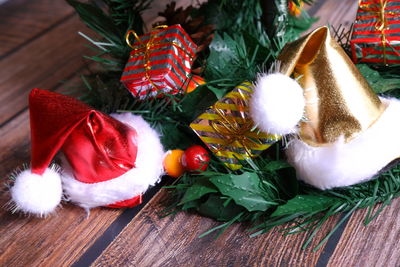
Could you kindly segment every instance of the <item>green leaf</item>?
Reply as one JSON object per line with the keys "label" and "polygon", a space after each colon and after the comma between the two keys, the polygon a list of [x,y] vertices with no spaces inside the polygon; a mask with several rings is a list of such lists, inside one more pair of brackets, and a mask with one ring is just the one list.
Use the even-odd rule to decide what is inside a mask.
{"label": "green leaf", "polygon": [[201,215],[213,218],[219,221],[228,221],[230,220],[245,210],[243,207],[236,205],[232,200],[229,204],[225,206],[226,199],[220,196],[214,194],[210,194],[208,198],[204,203],[199,206],[198,211]]}
{"label": "green leaf", "polygon": [[285,204],[280,206],[272,213],[271,217],[274,217],[295,214],[305,214],[310,212],[314,212],[326,210],[334,204],[341,200],[334,198],[321,195],[317,196],[313,195],[298,195],[291,199]]}
{"label": "green leaf", "polygon": [[368,65],[364,64],[358,64],[355,66],[357,66],[359,70],[367,80],[371,86],[375,93],[383,93],[396,89],[400,89],[400,78],[393,78],[391,79],[386,77],[382,77],[382,75],[377,71],[369,67]]}
{"label": "green leaf", "polygon": [[197,200],[193,201],[192,201],[184,203],[181,208],[183,210],[188,210],[194,208],[196,209],[202,204],[201,201]]}
{"label": "green leaf", "polygon": [[277,205],[277,203],[271,200],[266,198],[267,192],[264,191],[260,185],[261,181],[256,173],[246,172],[240,175],[229,174],[215,177],[212,177],[210,180],[220,191],[223,195],[230,197],[234,200],[236,204],[245,207],[249,211],[265,211],[272,206]]}
{"label": "green leaf", "polygon": [[227,65],[229,70],[233,74],[236,70],[237,66],[233,65],[233,62],[238,61],[239,57],[238,52],[236,48],[239,45],[227,34],[220,35],[216,33],[209,47],[210,49],[210,54],[207,60],[207,64],[206,75],[208,79],[216,79],[225,78],[224,75],[227,70]]}
{"label": "green leaf", "polygon": [[227,90],[222,90],[216,87],[209,85],[206,87],[215,95],[216,99],[220,99],[225,95],[226,91]]}
{"label": "green leaf", "polygon": [[292,167],[287,161],[281,160],[275,160],[277,161],[272,161],[267,164],[264,168],[265,171],[275,171],[286,168],[290,168]]}
{"label": "green leaf", "polygon": [[184,204],[191,201],[199,199],[205,195],[210,193],[217,192],[218,192],[216,187],[210,182],[209,182],[208,178],[206,179],[202,177],[192,177],[193,179],[197,179],[200,181],[198,181],[186,190],[186,191],[180,203],[178,204]]}

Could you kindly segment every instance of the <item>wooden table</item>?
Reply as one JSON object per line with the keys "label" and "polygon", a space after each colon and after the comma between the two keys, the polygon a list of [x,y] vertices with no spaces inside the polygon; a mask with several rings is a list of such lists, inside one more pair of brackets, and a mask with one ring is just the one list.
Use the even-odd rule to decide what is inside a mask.
{"label": "wooden table", "polygon": [[[43,219],[13,215],[4,209],[0,209],[0,266],[87,266],[91,264],[95,266],[258,266],[400,266],[400,216],[397,212],[400,208],[400,201],[396,200],[377,217],[367,228],[362,223],[366,210],[357,211],[328,241],[319,251],[313,252],[309,249],[301,251],[301,246],[307,237],[306,233],[283,237],[279,232],[275,231],[251,239],[243,226],[234,225],[215,241],[213,234],[199,240],[198,235],[220,223],[192,214],[180,213],[162,219],[156,214],[162,210],[166,195],[163,189],[146,195],[146,204],[133,209],[119,210],[100,208],[92,210],[88,219],[84,210],[66,203],[56,215]],[[27,93],[35,87],[61,92],[79,82],[79,73],[85,70],[86,63],[81,56],[89,53],[85,40],[78,35],[77,31],[92,34],[79,20],[77,15],[64,1],[44,0],[13,0],[0,5],[0,93],[0,132],[1,138],[0,161],[0,176],[5,182],[8,172],[30,160],[29,124],[27,104]],[[328,22],[334,25],[341,23],[348,25],[353,21],[357,4],[356,0],[320,0],[309,10],[313,15],[320,16],[319,26]],[[321,240],[342,216],[337,216],[329,219],[315,239],[311,247]],[[9,199],[5,186],[1,186],[0,206],[4,206]],[[146,21],[154,19],[154,10],[146,15]]]}

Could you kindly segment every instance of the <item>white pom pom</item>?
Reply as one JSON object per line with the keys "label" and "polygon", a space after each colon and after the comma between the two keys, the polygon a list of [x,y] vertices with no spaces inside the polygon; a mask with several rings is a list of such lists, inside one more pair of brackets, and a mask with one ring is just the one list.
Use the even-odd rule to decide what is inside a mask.
{"label": "white pom pom", "polygon": [[10,190],[13,204],[13,211],[21,211],[29,214],[33,214],[41,217],[45,216],[54,211],[61,201],[62,195],[62,187],[60,175],[54,168],[47,168],[43,175],[33,174],[30,169],[24,171],[17,175],[14,185]]}
{"label": "white pom pom", "polygon": [[273,134],[277,134],[281,135],[293,133],[297,131],[297,125],[302,118],[305,104],[303,90],[297,82],[289,77],[279,73],[274,73],[276,74],[263,75],[259,77],[256,83],[255,89],[250,102],[250,113],[253,120],[257,125],[260,130]]}

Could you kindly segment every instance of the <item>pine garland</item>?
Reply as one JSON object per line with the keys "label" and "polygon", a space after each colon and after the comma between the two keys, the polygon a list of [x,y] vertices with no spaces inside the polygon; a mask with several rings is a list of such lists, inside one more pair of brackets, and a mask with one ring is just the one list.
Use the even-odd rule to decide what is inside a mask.
{"label": "pine garland", "polygon": [[[83,99],[92,105],[107,112],[118,110],[142,115],[148,121],[162,134],[162,142],[166,149],[185,148],[195,143],[202,144],[188,126],[199,114],[244,80],[254,81],[257,74],[270,68],[284,44],[295,39],[315,21],[303,11],[301,17],[294,17],[287,13],[287,0],[263,1],[255,0],[241,1],[211,0],[192,11],[192,18],[205,15],[204,24],[214,24],[216,29],[214,38],[208,49],[200,54],[197,63],[203,65],[204,71],[202,75],[208,83],[189,94],[179,95],[167,95],[162,98],[155,98],[139,101],[130,96],[127,91],[119,82],[123,67],[129,56],[129,50],[125,43],[125,34],[130,28],[141,34],[145,26],[140,14],[150,5],[150,0],[131,1],[125,0],[101,0],[100,5],[81,3],[74,0],[67,0],[77,11],[83,21],[102,38],[95,41],[89,37],[93,46],[99,53],[91,59],[102,64],[104,71],[84,77],[87,92]],[[292,234],[307,231],[310,235],[303,247],[307,247],[317,232],[330,216],[341,213],[345,214],[336,226],[314,249],[319,249],[330,236],[357,208],[369,208],[364,222],[367,226],[392,200],[400,195],[400,165],[382,174],[374,180],[361,184],[348,187],[322,191],[298,181],[294,170],[281,156],[282,144],[276,144],[257,159],[240,162],[244,167],[238,171],[232,171],[213,156],[208,171],[198,174],[185,174],[175,185],[171,186],[171,206],[165,209],[164,216],[181,210],[196,212],[224,223],[201,236],[217,231],[221,233],[234,223],[247,221],[254,225],[251,231],[253,236],[264,233],[276,226],[285,225],[284,234]],[[400,91],[398,67],[375,70],[365,65],[357,66],[379,93],[395,95]],[[372,208],[378,203],[382,203],[381,207],[372,215]],[[295,4],[299,5],[300,1],[295,0]]]}

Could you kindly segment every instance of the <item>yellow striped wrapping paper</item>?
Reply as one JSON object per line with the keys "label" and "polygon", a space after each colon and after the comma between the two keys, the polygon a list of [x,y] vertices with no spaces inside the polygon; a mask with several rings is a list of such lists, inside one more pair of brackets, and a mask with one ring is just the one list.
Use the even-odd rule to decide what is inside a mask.
{"label": "yellow striped wrapping paper", "polygon": [[236,170],[242,167],[240,161],[249,158],[254,158],[260,154],[274,143],[280,139],[280,136],[264,133],[257,130],[249,115],[249,108],[248,103],[254,86],[248,82],[243,82],[229,93],[210,107],[189,125],[193,130],[217,157],[227,166],[232,170]]}

